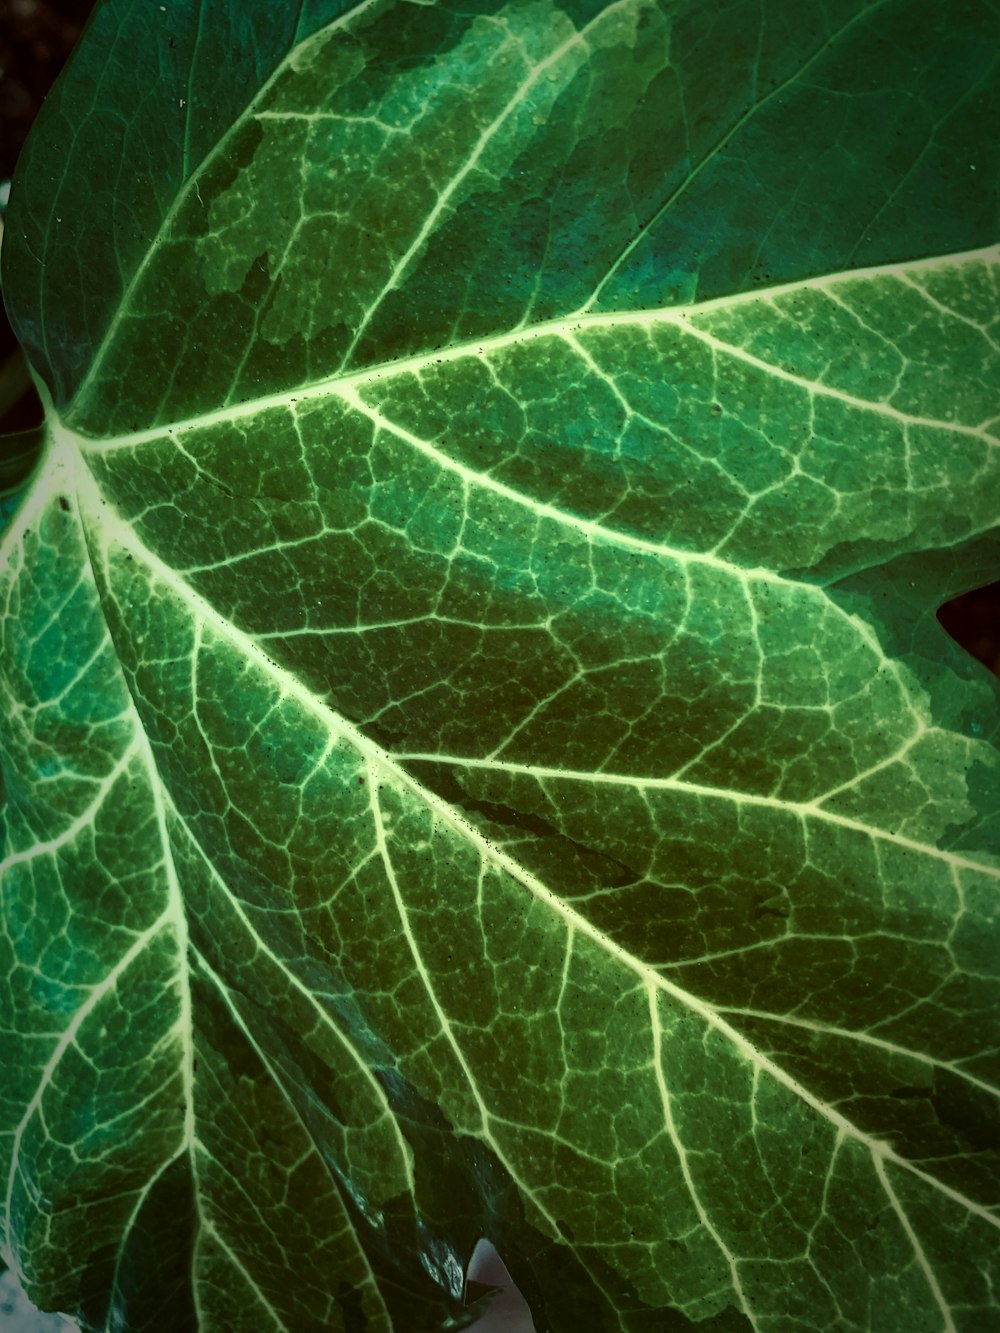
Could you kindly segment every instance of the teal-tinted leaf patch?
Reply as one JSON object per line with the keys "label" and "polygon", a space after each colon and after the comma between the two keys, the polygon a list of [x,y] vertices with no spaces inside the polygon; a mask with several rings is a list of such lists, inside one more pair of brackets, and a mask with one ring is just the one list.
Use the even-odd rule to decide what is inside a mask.
{"label": "teal-tinted leaf patch", "polygon": [[105,0],[25,152],[10,207],[3,276],[15,325],[50,396],[46,448],[2,543],[2,750],[5,834],[0,1002],[8,1075],[0,1092],[4,1259],[39,1304],[74,1311],[87,1330],[428,1330],[463,1327],[485,1307],[466,1303],[465,1270],[480,1236],[495,1242],[542,1330],[975,1331],[997,1320],[998,697],[996,684],[949,641],[934,617],[940,602],[995,576],[1000,495],[1000,259],[996,230],[997,20],[989,5],[837,1],[817,13],[780,4],[406,3],[136,6]]}

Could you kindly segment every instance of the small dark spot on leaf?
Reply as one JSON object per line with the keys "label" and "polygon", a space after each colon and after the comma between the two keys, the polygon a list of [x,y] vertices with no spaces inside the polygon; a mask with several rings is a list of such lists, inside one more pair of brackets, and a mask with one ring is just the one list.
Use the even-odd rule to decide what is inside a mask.
{"label": "small dark spot on leaf", "polygon": [[70,507],[69,503],[66,497],[60,496],[58,500],[59,506],[62,511],[68,511]]}
{"label": "small dark spot on leaf", "polygon": [[908,1100],[926,1098],[930,1097],[930,1091],[927,1087],[911,1086],[901,1086],[892,1090],[890,1094],[894,1099],[901,1100]]}

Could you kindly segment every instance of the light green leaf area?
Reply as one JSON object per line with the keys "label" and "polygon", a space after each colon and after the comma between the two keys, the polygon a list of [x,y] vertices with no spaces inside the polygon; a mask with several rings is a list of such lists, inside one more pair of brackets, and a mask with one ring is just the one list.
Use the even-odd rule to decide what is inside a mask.
{"label": "light green leaf area", "polygon": [[463,1276],[478,1237],[494,1241],[544,1331],[979,1333],[998,1319],[999,689],[936,625],[939,602],[995,576],[1000,508],[1000,249],[996,244],[997,19],[987,4],[830,3],[819,12],[785,4],[517,3],[305,7],[295,20],[264,4],[138,7],[106,0],[40,123],[16,181],[3,259],[13,318],[52,397],[46,453],[2,545],[2,753],[6,832],[0,970],[3,1256],[39,1304],[73,1310],[91,1330],[433,1330],[468,1325]]}

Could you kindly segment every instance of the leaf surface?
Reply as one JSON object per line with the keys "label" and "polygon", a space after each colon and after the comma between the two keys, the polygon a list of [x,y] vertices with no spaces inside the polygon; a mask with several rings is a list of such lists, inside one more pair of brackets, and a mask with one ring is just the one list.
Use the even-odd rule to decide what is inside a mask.
{"label": "leaf surface", "polygon": [[544,1330],[977,1330],[997,1315],[998,688],[937,627],[934,607],[995,571],[1000,490],[1000,252],[996,245],[997,18],[988,4],[835,3],[801,14],[785,4],[433,4],[133,6],[105,0],[26,150],[12,196],[3,272],[15,325],[50,396],[48,448],[2,546],[5,839],[0,1011],[10,1076],[0,1095],[6,1258],[39,1303],[73,1309],[91,1329],[432,1329],[464,1326],[483,1309],[463,1304],[463,1274],[479,1235],[494,1241]]}

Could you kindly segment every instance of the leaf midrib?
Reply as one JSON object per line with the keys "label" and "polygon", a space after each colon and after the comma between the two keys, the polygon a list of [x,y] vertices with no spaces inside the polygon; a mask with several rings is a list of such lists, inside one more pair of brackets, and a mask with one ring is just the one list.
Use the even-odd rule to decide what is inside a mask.
{"label": "leaf midrib", "polygon": [[996,445],[1000,442],[985,429],[992,421],[974,426],[907,413],[884,404],[861,398],[786,370],[697,326],[696,320],[715,311],[758,305],[770,305],[786,296],[879,278],[906,280],[919,272],[974,263],[1000,263],[1000,243],[971,250],[832,273],[689,304],[652,309],[572,314],[517,327],[487,337],[471,339],[343,373],[338,371],[321,379],[185,418],[177,418],[148,428],[112,436],[101,436],[78,430],[72,423],[79,394],[61,415],[52,412],[51,420],[63,431],[72,434],[83,451],[109,452],[138,446],[170,436],[244,420],[272,410],[290,410],[299,403],[351,394],[368,385],[460,360],[480,357],[548,337],[571,337],[586,330],[622,327],[645,328],[669,325],[769,374],[800,386],[808,392],[842,401],[856,410],[879,413],[908,424],[972,435]]}
{"label": "leaf midrib", "polygon": [[[687,795],[777,810],[805,821],[814,819],[939,860],[959,868],[973,870],[1000,880],[1000,867],[985,855],[983,860],[958,854],[823,808],[824,796],[805,802],[697,783],[675,777],[659,777],[599,771],[574,770],[488,758],[441,753],[387,752],[397,765],[422,762],[502,772],[542,779],[634,787],[640,789],[672,791]],[[895,754],[885,762],[895,760]]]}
{"label": "leaf midrib", "polygon": [[[1000,1098],[1000,1086],[996,1086],[962,1068],[956,1061],[944,1060],[879,1036],[872,1032],[846,1029],[816,1019],[741,1006],[724,1005],[719,1007],[720,1013],[760,1020],[776,1025],[797,1028],[819,1036],[827,1036],[872,1046],[890,1055],[896,1055],[949,1073],[990,1096]],[[698,959],[692,959],[697,965]]]}

